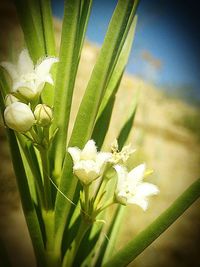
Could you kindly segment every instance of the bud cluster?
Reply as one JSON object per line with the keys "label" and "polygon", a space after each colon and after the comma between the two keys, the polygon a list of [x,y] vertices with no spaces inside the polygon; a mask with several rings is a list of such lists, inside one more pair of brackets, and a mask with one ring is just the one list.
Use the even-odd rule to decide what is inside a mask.
{"label": "bud cluster", "polygon": [[6,125],[10,128],[18,132],[25,133],[31,129],[33,125],[38,125],[42,127],[49,127],[53,119],[52,108],[45,104],[39,104],[35,107],[33,111],[32,111],[30,103],[28,104],[22,102],[14,96],[10,94],[6,96],[5,100],[6,108],[4,112],[4,117]]}
{"label": "bud cluster", "polygon": [[[52,108],[45,104],[40,102],[40,96],[45,85],[45,83],[53,84],[53,80],[50,73],[50,69],[54,63],[58,62],[58,59],[53,57],[47,57],[40,61],[34,66],[33,62],[29,55],[28,50],[25,49],[20,53],[17,64],[15,64],[8,62],[1,62],[0,64],[9,74],[12,81],[11,92],[5,96],[5,106],[4,117],[5,123],[9,128],[26,135],[30,138],[31,135],[34,135],[34,140],[43,140],[45,136],[41,136],[41,133],[45,133],[48,131],[39,130],[39,128],[49,128],[52,122],[53,116]],[[36,137],[40,134],[39,138]]]}

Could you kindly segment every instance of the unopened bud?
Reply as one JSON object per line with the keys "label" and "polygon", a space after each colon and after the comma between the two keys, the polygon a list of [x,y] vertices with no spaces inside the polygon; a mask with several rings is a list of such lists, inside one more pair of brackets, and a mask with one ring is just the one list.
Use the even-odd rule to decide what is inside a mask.
{"label": "unopened bud", "polygon": [[35,119],[36,119],[36,123],[44,127],[49,126],[51,124],[53,116],[52,111],[52,109],[48,106],[44,104],[38,104],[35,109],[34,111]]}
{"label": "unopened bud", "polygon": [[4,112],[4,118],[7,126],[12,129],[19,132],[27,132],[33,125],[35,121],[34,115],[33,114],[29,106],[23,103],[19,102],[15,102],[7,106]]}
{"label": "unopened bud", "polygon": [[9,94],[7,96],[6,94],[5,101],[5,105],[7,106],[13,103],[18,102],[19,102],[19,99],[14,96],[15,95]]}

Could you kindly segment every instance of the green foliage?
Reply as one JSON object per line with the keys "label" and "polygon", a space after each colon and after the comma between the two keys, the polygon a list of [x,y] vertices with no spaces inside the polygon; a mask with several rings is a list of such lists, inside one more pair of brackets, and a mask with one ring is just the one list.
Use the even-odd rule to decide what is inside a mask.
{"label": "green foliage", "polygon": [[[51,127],[41,126],[34,122],[33,126],[25,133],[18,132],[8,129],[7,132],[13,164],[25,217],[32,241],[38,266],[70,266],[81,265],[83,262],[91,266],[126,266],[163,232],[199,197],[200,187],[199,180],[190,187],[162,214],[147,228],[128,244],[113,256],[113,250],[120,227],[123,223],[123,218],[125,207],[118,206],[106,231],[109,242],[100,238],[104,228],[101,220],[107,207],[116,202],[114,194],[117,178],[114,169],[111,170],[111,161],[105,169],[102,178],[96,188],[78,181],[73,172],[73,165],[72,158],[65,148],[78,146],[81,150],[92,136],[99,148],[103,145],[108,130],[116,95],[126,66],[133,42],[137,20],[135,15],[139,0],[119,0],[113,14],[101,49],[84,94],[75,120],[71,136],[68,136],[72,101],[79,63],[93,0],[65,0],[64,15],[58,65],[53,74],[55,81],[55,87],[46,87],[41,96],[36,99],[28,101],[21,95],[19,100],[31,107],[33,112],[39,103],[51,103],[54,107],[54,116]],[[32,0],[26,1],[14,0],[28,50],[34,62],[45,56],[56,56],[55,44],[50,0]],[[131,105],[129,115],[119,132],[118,139],[120,152],[126,142],[134,122],[138,99],[136,95]],[[5,109],[5,97],[10,91],[3,71],[0,67],[0,101],[2,117]],[[193,129],[196,124],[192,124],[186,123],[189,128]],[[94,253],[96,257],[95,261],[91,258]],[[110,173],[114,177],[111,184]],[[104,199],[106,204],[101,204]]]}

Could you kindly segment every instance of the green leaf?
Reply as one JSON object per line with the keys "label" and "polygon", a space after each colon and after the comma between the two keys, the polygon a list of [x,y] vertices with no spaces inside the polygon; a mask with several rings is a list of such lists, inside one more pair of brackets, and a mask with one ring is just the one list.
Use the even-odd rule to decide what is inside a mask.
{"label": "green leaf", "polygon": [[32,59],[33,59],[34,63],[36,63],[38,59],[42,57],[45,53],[44,49],[35,27],[31,12],[31,9],[28,1],[20,0],[14,0],[18,15],[21,26],[24,33],[24,36],[26,43],[28,49]]}
{"label": "green leaf", "polygon": [[6,80],[4,73],[4,71],[2,67],[0,67],[0,90],[3,98],[6,98],[4,97],[8,94],[9,90],[9,87]]}
{"label": "green leaf", "polygon": [[43,32],[44,37],[45,49],[46,55],[50,56],[48,55],[54,56],[56,55],[55,46],[55,42],[53,26],[52,14],[51,5],[51,1],[49,0],[40,0],[40,4],[42,20]]}
{"label": "green leaf", "polygon": [[103,144],[106,134],[107,133],[110,121],[115,100],[115,96],[119,88],[122,77],[129,57],[134,37],[136,25],[137,23],[137,16],[135,16],[130,29],[128,35],[121,52],[116,65],[113,71],[112,75],[110,79],[98,113],[97,119],[93,132],[92,137],[96,142],[98,149],[99,147],[100,149]]}
{"label": "green leaf", "polygon": [[40,4],[40,0],[28,0],[29,6],[33,21],[35,30],[37,34],[38,38],[38,40],[39,38],[44,54],[46,50],[45,46],[45,42],[43,30],[43,24],[41,10]]}
{"label": "green leaf", "polygon": [[[94,125],[98,111],[99,107],[112,72],[120,53],[125,40],[124,35],[124,30],[129,31],[130,25],[127,30],[127,26],[129,19],[133,20],[133,9],[135,15],[136,8],[136,4],[133,5],[134,0],[129,0],[125,2],[123,0],[119,0],[116,8],[114,12],[105,37],[104,43],[102,47],[101,51],[94,68],[85,93],[79,109],[78,114],[76,118],[69,145],[82,147],[91,136]],[[80,132],[82,133],[80,136]]]}
{"label": "green leaf", "polygon": [[82,0],[81,7],[81,13],[79,21],[79,30],[78,41],[79,53],[78,51],[79,58],[80,58],[83,45],[85,39],[85,35],[87,28],[90,15],[92,6],[92,0]]}
{"label": "green leaf", "polygon": [[118,141],[119,150],[121,150],[126,142],[127,140],[133,125],[136,112],[137,108],[138,97],[138,93],[133,100],[133,103],[131,105],[131,109],[130,114],[128,118],[124,124],[119,134],[117,139]]}
{"label": "green leaf", "polygon": [[119,230],[122,223],[121,224],[125,211],[125,209],[126,207],[119,205],[121,206],[118,206],[114,214],[113,215],[112,221],[111,221],[108,229],[106,234],[107,238],[108,239],[105,239],[101,246],[99,255],[97,260],[95,266],[100,266],[110,258],[115,250],[115,244],[118,237]]}
{"label": "green leaf", "polygon": [[102,112],[109,101],[110,98],[117,93],[118,90],[117,85],[120,85],[120,82],[122,77],[128,60],[131,50],[135,34],[135,31],[137,23],[137,16],[135,16],[124,44],[120,55],[119,56],[118,60],[114,69],[111,77],[107,86],[105,94],[102,100],[101,106],[100,107],[98,113],[97,120],[100,117]]}
{"label": "green leaf", "polygon": [[[28,164],[25,165],[24,163],[24,166],[27,166],[25,171],[26,171],[27,175],[29,172],[31,175],[27,177],[28,179],[29,184],[30,192],[37,192],[36,196],[39,197],[39,201],[40,200],[38,204],[43,205],[44,203],[44,192],[43,187],[42,178],[40,170],[39,165],[35,151],[33,145],[25,139],[22,135],[19,134],[17,135],[21,150],[22,154],[23,162]],[[32,198],[33,198],[33,194],[31,193]]]}
{"label": "green leaf", "polygon": [[65,152],[70,113],[73,93],[76,75],[78,67],[81,49],[90,10],[91,1],[85,1],[84,7],[81,0],[69,0],[65,2],[64,19],[62,29],[62,34],[60,52],[57,74],[55,88],[54,115],[53,130],[59,129],[58,130],[53,147],[52,152],[53,158],[56,158],[54,174],[59,176]]}
{"label": "green leaf", "polygon": [[104,109],[101,114],[101,115],[97,121],[94,128],[92,136],[92,139],[95,140],[96,144],[99,149],[102,147],[106,134],[108,130],[111,118],[114,105],[115,101],[115,95],[109,99],[109,101]]}
{"label": "green leaf", "polygon": [[29,231],[32,242],[36,257],[40,266],[45,266],[44,261],[45,263],[44,255],[45,253],[43,239],[42,234],[37,216],[31,197],[26,175],[22,161],[22,160],[16,138],[13,131],[8,129],[7,133],[10,146],[11,155],[14,169],[16,175],[18,187],[21,199],[23,209],[26,221]]}
{"label": "green leaf", "polygon": [[140,233],[131,241],[115,255],[102,266],[104,267],[119,267],[126,266],[132,261],[141,253],[169,227],[172,224],[183,214],[185,210],[189,208],[200,196],[200,179],[196,180],[183,194],[178,197],[170,207],[166,210],[152,223],[144,230]]}

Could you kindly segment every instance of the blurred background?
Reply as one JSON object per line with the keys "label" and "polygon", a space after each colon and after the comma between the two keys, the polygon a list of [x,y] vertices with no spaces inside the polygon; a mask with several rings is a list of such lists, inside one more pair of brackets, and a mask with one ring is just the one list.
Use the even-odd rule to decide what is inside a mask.
{"label": "blurred background", "polygon": [[[199,71],[200,67],[199,8],[195,1],[149,0],[141,0],[138,10],[138,23],[134,43],[126,73],[123,79],[118,93],[110,127],[104,146],[105,150],[115,137],[129,114],[129,109],[138,89],[140,91],[139,104],[134,126],[129,138],[130,142],[137,148],[137,153],[129,160],[137,163],[145,161],[155,172],[148,180],[158,185],[160,189],[160,195],[151,199],[149,209],[145,213],[136,206],[127,207],[127,213],[119,234],[116,250],[121,247],[150,223],[182,193],[193,181],[199,177],[200,169],[200,77]],[[1,123],[0,133],[0,239],[6,244],[6,248],[15,266],[34,266],[34,259],[30,241],[20,206],[20,202],[9,156],[9,149],[7,144],[3,126]],[[182,217],[135,260],[130,266],[141,267],[157,266],[162,267],[179,267],[200,266],[199,248],[200,236],[200,220],[199,207],[200,201],[197,201]],[[108,24],[117,0],[94,0],[93,7],[81,60],[75,92],[71,121],[74,120],[83,93],[99,52]],[[0,60],[14,59],[24,46],[23,37],[14,8],[11,1],[0,1]],[[53,12],[55,16],[54,25],[57,47],[59,47],[63,9],[63,0],[52,0]]]}

